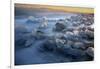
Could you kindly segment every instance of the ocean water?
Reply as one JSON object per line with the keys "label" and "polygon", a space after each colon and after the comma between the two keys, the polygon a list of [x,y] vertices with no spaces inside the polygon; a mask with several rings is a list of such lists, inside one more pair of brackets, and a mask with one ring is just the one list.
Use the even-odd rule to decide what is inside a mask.
{"label": "ocean water", "polygon": [[[17,30],[18,32],[15,31],[15,42],[16,42],[15,45],[15,65],[20,65],[35,64],[53,63],[69,62],[77,61],[78,60],[74,60],[72,56],[66,56],[60,53],[55,51],[56,52],[51,51],[47,51],[42,49],[43,44],[46,42],[46,39],[38,40],[34,40],[33,36],[32,38],[30,34],[33,32],[34,33],[33,31],[38,29],[43,31],[46,36],[52,36],[58,34],[58,32],[54,32],[53,29],[55,26],[55,25],[59,19],[71,18],[69,17],[74,16],[78,15],[76,14],[68,13],[64,13],[58,14],[61,12],[57,13],[59,12],[55,13],[52,13],[52,16],[51,13],[47,14],[48,13],[39,13],[39,14],[37,13],[36,15],[32,15],[34,18],[35,16],[36,21],[32,22],[28,21],[29,19],[27,18],[31,15],[21,15],[15,16],[15,26],[15,30]],[[42,23],[41,18],[45,16],[46,17],[47,17],[48,26],[45,28],[39,28],[41,24]],[[32,41],[32,44],[30,46],[26,47],[25,46],[25,40],[30,40],[29,42],[31,43]],[[20,40],[17,44],[16,40]],[[17,25],[18,27],[17,29],[16,27]],[[70,26],[69,24],[68,26]],[[21,26],[21,30],[20,28]],[[76,50],[75,52],[77,52]]]}

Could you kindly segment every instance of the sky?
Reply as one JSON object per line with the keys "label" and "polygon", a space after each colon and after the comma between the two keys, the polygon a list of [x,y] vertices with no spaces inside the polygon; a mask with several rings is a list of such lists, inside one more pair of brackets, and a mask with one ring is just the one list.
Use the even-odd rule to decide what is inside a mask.
{"label": "sky", "polygon": [[44,4],[53,5],[57,5],[70,6],[83,7],[89,7],[94,8],[95,6],[95,0],[14,0],[14,3],[26,3],[35,4],[33,3],[38,4]]}

